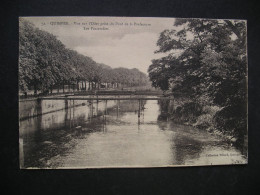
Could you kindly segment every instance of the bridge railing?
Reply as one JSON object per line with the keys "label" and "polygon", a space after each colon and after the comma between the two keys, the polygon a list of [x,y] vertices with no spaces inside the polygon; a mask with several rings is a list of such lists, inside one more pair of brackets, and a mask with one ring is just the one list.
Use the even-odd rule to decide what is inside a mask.
{"label": "bridge railing", "polygon": [[160,91],[136,91],[130,90],[126,91],[118,90],[102,90],[98,91],[92,90],[94,91],[72,91],[68,92],[50,93],[42,93],[34,95],[35,94],[28,94],[27,96],[23,95],[19,95],[19,99],[33,98],[44,97],[52,96],[67,95],[160,95],[164,94]]}

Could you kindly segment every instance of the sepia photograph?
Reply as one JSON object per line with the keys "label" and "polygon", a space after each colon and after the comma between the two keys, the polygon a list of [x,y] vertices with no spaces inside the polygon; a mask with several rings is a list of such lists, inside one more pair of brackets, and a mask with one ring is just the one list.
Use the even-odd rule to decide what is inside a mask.
{"label": "sepia photograph", "polygon": [[19,160],[21,169],[75,169],[98,168],[137,168],[226,165],[239,165],[248,163],[248,89],[247,20],[194,18],[125,17],[35,17],[19,17],[19,63],[18,67],[19,95]]}

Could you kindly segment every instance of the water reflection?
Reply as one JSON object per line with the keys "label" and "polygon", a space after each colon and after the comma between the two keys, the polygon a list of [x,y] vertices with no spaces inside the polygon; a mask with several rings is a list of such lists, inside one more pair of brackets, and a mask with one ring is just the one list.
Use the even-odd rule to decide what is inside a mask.
{"label": "water reflection", "polygon": [[140,100],[112,100],[102,101],[98,100],[86,101],[81,102],[80,106],[72,100],[67,103],[70,105],[68,109],[42,115],[26,120],[20,121],[20,135],[22,163],[23,167],[54,168],[58,168],[63,167],[67,168],[100,167],[110,167],[143,166],[192,165],[226,164],[235,163],[245,163],[246,159],[239,150],[229,145],[219,138],[202,131],[197,130],[189,126],[177,125],[168,120],[169,111],[169,107],[163,107],[161,102],[156,100],[138,101]]}

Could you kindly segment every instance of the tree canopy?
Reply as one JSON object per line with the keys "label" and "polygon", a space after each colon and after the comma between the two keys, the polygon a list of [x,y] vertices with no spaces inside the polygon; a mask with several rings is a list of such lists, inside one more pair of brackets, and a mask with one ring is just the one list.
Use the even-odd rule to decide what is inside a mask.
{"label": "tree canopy", "polygon": [[[245,21],[231,20],[190,19],[189,19],[176,19],[174,26],[177,28],[165,30],[161,33],[157,42],[159,49],[155,52],[168,54],[160,59],[153,60],[149,68],[149,76],[153,86],[161,88],[163,90],[171,90],[174,94],[186,97],[202,105],[216,105],[223,109],[215,116],[220,128],[224,128],[229,131],[233,131],[242,132],[246,131],[246,116],[247,112],[246,103],[247,67],[246,34],[246,25]],[[226,125],[229,123],[233,125]]]}
{"label": "tree canopy", "polygon": [[147,84],[148,80],[147,76],[143,73],[136,69],[119,68],[113,69],[109,66],[102,64],[96,62],[89,57],[81,54],[73,50],[66,48],[64,44],[60,41],[52,34],[37,28],[31,23],[24,19],[20,19],[19,28],[19,89],[25,92],[32,86],[39,90],[45,90],[57,85],[79,81],[83,80],[96,83],[100,83],[104,82],[111,83],[122,83],[130,85],[140,85]]}

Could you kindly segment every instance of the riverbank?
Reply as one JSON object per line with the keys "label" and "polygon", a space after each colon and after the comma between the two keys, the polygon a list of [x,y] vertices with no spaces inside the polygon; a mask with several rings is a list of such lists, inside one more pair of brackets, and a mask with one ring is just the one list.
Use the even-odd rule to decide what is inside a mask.
{"label": "riverbank", "polygon": [[216,135],[221,137],[225,140],[232,145],[236,145],[243,148],[245,144],[246,146],[248,141],[247,138],[247,129],[239,129],[239,125],[233,125],[235,124],[239,124],[239,121],[234,121],[231,116],[235,114],[231,112],[228,113],[226,119],[223,113],[223,109],[226,113],[227,108],[221,107],[214,105],[209,105],[201,104],[194,102],[189,99],[180,98],[180,97],[177,98],[175,97],[173,102],[169,101],[165,101],[161,103],[164,108],[168,108],[167,113],[163,113],[161,117],[166,116],[175,123],[180,124],[191,126],[201,130],[205,130],[211,134]]}

